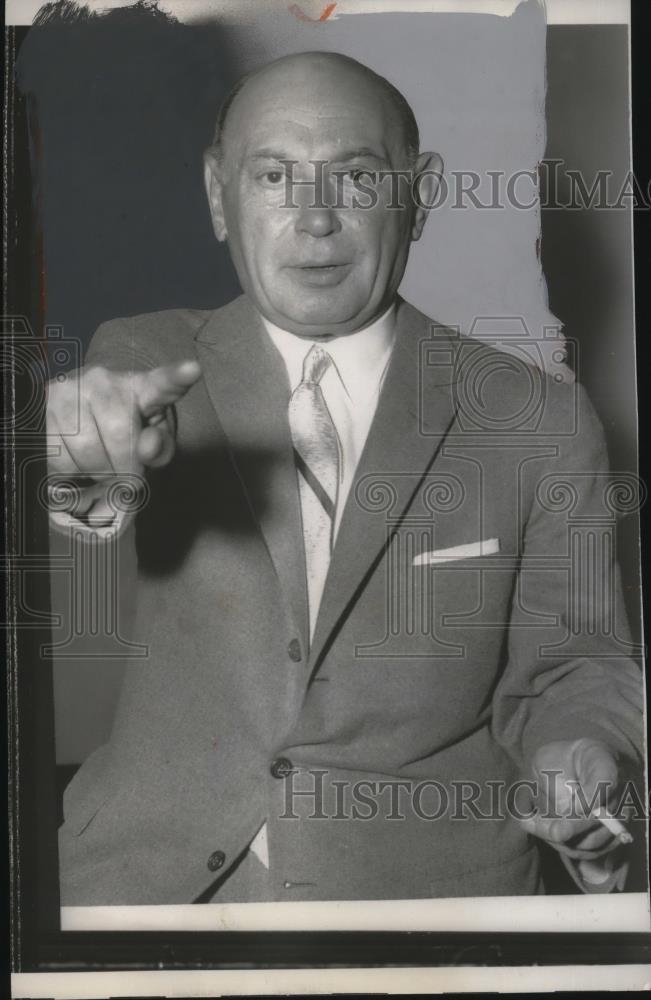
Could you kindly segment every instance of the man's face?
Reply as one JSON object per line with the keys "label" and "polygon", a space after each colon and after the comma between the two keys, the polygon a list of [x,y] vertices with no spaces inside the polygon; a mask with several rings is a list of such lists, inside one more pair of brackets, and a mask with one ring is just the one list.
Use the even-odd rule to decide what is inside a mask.
{"label": "man's face", "polygon": [[[370,181],[358,172],[408,168],[403,129],[393,109],[373,81],[361,73],[326,62],[301,60],[276,66],[249,82],[237,97],[228,115],[221,168],[209,167],[209,194],[217,236],[226,239],[242,286],[264,316],[277,325],[301,336],[316,337],[352,332],[372,322],[391,302],[404,272],[414,221],[406,183],[399,188],[406,207],[387,209],[393,195],[389,178],[375,187],[378,199],[374,207],[362,207],[372,200],[355,186]],[[354,193],[358,195],[358,207],[351,205]],[[326,161],[322,169],[313,161]],[[293,169],[282,161],[294,161]]]}

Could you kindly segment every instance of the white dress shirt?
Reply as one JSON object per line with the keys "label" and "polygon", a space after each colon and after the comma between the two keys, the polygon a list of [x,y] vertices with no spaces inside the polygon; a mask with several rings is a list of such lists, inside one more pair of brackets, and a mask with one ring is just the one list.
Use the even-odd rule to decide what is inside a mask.
{"label": "white dress shirt", "polygon": [[[333,364],[326,372],[320,383],[324,398],[341,443],[342,462],[334,525],[335,539],[340,524],[344,507],[376,410],[379,396],[395,339],[395,306],[391,305],[387,311],[370,325],[353,333],[318,341],[305,339],[281,329],[263,318],[266,330],[285,363],[292,393],[302,380],[303,362],[314,344],[319,343],[331,356]],[[268,869],[269,865],[267,826],[265,821],[250,845],[250,849]]]}

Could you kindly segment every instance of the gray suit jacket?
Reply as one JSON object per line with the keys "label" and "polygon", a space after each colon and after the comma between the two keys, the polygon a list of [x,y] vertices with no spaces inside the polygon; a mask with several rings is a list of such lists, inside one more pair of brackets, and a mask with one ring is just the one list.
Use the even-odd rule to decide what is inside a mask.
{"label": "gray suit jacket", "polygon": [[[532,752],[550,740],[592,737],[604,740],[624,758],[639,759],[641,742],[641,674],[632,659],[611,541],[614,516],[602,430],[581,386],[558,385],[532,368],[439,326],[402,301],[397,308],[398,336],[367,443],[345,508],[312,644],[308,646],[305,572],[298,492],[287,420],[289,389],[284,366],[246,297],[215,312],[173,311],[110,322],[97,330],[86,363],[138,370],[197,356],[204,375],[177,406],[178,449],[170,466],[150,473],[151,496],[136,522],[138,573],[135,640],[149,644],[149,658],[129,665],[110,742],[89,757],[67,790],[60,845],[63,904],[189,903],[225,874],[265,820],[269,831],[273,899],[405,898],[526,893],[540,889],[536,843],[506,814],[508,786],[528,773]],[[442,563],[426,553],[497,538],[500,551]]]}

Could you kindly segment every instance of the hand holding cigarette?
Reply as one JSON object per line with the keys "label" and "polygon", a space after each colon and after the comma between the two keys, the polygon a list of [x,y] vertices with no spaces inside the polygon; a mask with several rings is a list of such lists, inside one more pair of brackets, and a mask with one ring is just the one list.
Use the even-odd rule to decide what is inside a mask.
{"label": "hand holding cigarette", "polygon": [[600,741],[585,738],[574,741],[556,741],[542,746],[534,756],[532,764],[535,793],[535,810],[520,822],[523,827],[569,857],[579,859],[599,856],[620,846],[630,844],[633,838],[624,825],[605,805],[616,801],[619,778],[617,762],[609,747]]}

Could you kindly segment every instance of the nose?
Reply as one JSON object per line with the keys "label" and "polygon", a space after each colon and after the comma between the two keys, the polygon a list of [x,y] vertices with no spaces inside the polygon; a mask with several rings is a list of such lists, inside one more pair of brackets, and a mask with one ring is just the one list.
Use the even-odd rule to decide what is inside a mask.
{"label": "nose", "polygon": [[299,209],[295,227],[297,232],[305,233],[315,238],[326,237],[341,231],[341,223],[337,213],[332,207],[322,206],[303,206]]}

